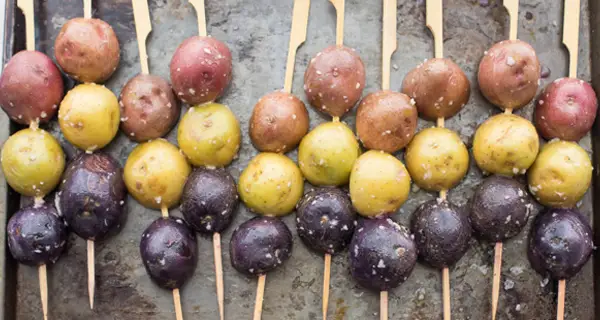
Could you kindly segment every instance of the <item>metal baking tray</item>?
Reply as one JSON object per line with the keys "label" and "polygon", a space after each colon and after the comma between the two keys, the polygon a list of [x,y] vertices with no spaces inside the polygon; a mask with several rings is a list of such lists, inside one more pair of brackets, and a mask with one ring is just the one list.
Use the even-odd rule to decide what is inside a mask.
{"label": "metal baking tray", "polygon": [[[161,213],[142,207],[130,197],[127,202],[128,219],[119,233],[96,245],[96,302],[94,311],[88,308],[85,241],[71,234],[66,255],[49,268],[49,313],[51,319],[175,319],[171,293],[154,285],[146,274],[139,256],[138,244],[142,231]],[[253,106],[263,94],[283,87],[284,69],[288,44],[293,1],[267,0],[206,0],[206,9],[209,34],[227,43],[233,54],[234,76],[231,87],[220,101],[230,106],[240,121],[244,135],[239,157],[228,169],[236,179],[249,160],[257,153],[247,136],[248,122]],[[476,126],[498,111],[483,98],[477,87],[476,74],[478,63],[485,50],[508,35],[508,18],[500,0],[446,0],[444,4],[445,53],[461,66],[471,81],[472,93],[469,102],[459,114],[445,122],[448,127],[457,131],[469,148]],[[294,234],[295,242],[292,258],[277,270],[268,274],[262,319],[320,319],[323,256],[310,252]],[[547,283],[531,269],[526,257],[527,229],[505,245],[498,319],[554,319],[556,283]],[[22,198],[0,182],[1,226],[0,320],[42,319],[36,268],[16,265],[5,247],[5,224],[9,216],[30,200]],[[493,245],[472,239],[469,251],[451,271],[453,319],[488,319],[490,314]],[[561,44],[563,1],[521,0],[519,15],[519,37],[534,46],[542,64],[550,68],[552,76],[542,80],[542,87],[556,78],[566,76],[568,54]],[[182,40],[197,33],[195,12],[186,0],[150,0],[153,30],[147,42],[151,72],[168,79],[168,65],[173,52]],[[345,44],[357,49],[367,67],[367,94],[380,88],[382,3],[378,0],[346,0]],[[392,88],[398,90],[405,74],[421,61],[433,55],[432,37],[425,26],[424,0],[399,0],[398,5],[398,49],[392,58]],[[418,265],[407,282],[390,292],[390,319],[441,319],[441,277],[439,271]],[[350,277],[346,252],[333,257],[329,319],[378,319],[379,295],[360,288]],[[131,3],[125,0],[96,0],[93,16],[106,20],[115,29],[122,48],[121,66],[106,86],[118,94],[126,81],[140,71]],[[190,319],[218,319],[211,239],[199,238],[199,265],[194,276],[182,289],[184,316]],[[298,51],[293,93],[306,101],[302,88],[302,76],[310,57],[335,41],[335,10],[327,0],[312,0],[307,41]],[[232,226],[223,234],[225,287],[225,310],[227,319],[247,319],[251,317],[257,280],[239,275],[229,264],[228,242],[233,228],[252,216],[242,205]],[[600,30],[600,1],[582,0],[578,77],[593,83],[600,94]],[[84,14],[81,0],[35,0],[37,48],[53,58],[53,42],[60,28],[68,19]],[[566,318],[584,320],[599,319],[600,294],[595,289],[600,272],[594,272],[593,264],[600,262],[598,257],[567,283]],[[4,63],[17,51],[24,49],[24,19],[13,0],[6,0]],[[459,186],[451,190],[449,199],[463,206],[483,177],[472,161],[469,173]],[[405,225],[418,204],[436,195],[413,188],[409,200],[394,217]],[[134,144],[120,133],[106,150],[123,165]],[[592,134],[579,142],[593,157],[595,167],[600,169],[600,148],[600,127],[596,126]],[[590,189],[579,207],[591,220],[600,214],[600,200],[593,207],[593,193]],[[56,120],[45,127],[60,140],[69,158],[77,152],[62,137]],[[0,141],[19,128],[0,113]],[[309,107],[311,127],[327,120]],[[530,119],[533,109],[531,104],[516,113]],[[293,231],[295,226],[292,215],[283,219]],[[431,122],[419,120],[419,128],[433,126]],[[353,127],[354,114],[342,118]],[[167,138],[176,143],[174,129]],[[595,174],[595,191],[600,181]],[[600,232],[594,232],[599,243]]]}

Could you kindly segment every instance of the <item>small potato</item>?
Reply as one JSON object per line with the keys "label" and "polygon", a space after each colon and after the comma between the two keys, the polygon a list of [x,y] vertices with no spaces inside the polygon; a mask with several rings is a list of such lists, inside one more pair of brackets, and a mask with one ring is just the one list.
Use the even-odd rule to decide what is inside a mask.
{"label": "small potato", "polygon": [[448,190],[457,185],[467,172],[469,165],[469,155],[465,145],[456,133],[446,128],[428,128],[418,132],[406,149],[405,158],[406,165],[411,177],[419,187],[431,191],[437,191]]}
{"label": "small potato", "polygon": [[403,148],[408,144],[415,134],[417,123],[417,111],[414,100],[402,93],[386,90],[369,94],[363,99],[358,108],[356,118],[356,128],[358,137],[366,148],[378,150],[393,153]]}
{"label": "small potato", "polygon": [[572,142],[556,140],[550,142],[543,146],[535,162],[528,173],[528,179],[529,189],[539,203],[550,207],[567,208],[574,207],[578,201],[582,198],[589,187],[591,183],[592,175],[592,165],[589,157],[586,151],[577,144]]}
{"label": "small potato", "polygon": [[473,142],[473,152],[474,158],[479,168],[485,172],[510,176],[521,174],[525,174],[526,170],[532,165],[535,160],[539,150],[539,138],[535,129],[531,122],[521,117],[511,114],[498,114],[490,118],[480,125],[475,134]]}
{"label": "small potato", "polygon": [[410,189],[411,179],[408,172],[402,162],[390,154],[379,151],[372,150],[361,155],[355,163],[351,173],[349,187],[351,199],[354,206],[358,213],[366,217],[373,217],[392,214],[401,207],[408,197]]}
{"label": "small potato", "polygon": [[229,48],[223,42],[211,37],[194,36],[187,39],[181,43],[175,52],[170,63],[170,75],[173,88],[180,100],[191,105],[195,105],[214,101],[220,97],[231,82],[232,76],[232,58]]}
{"label": "small potato", "polygon": [[169,208],[175,206],[180,200],[186,180],[191,171],[191,167],[186,160],[185,156],[173,145],[161,138],[140,144],[131,152],[126,162],[124,169],[124,180],[129,193],[139,202],[148,208],[159,209],[163,207]]}
{"label": "small potato", "polygon": [[540,73],[540,64],[535,51],[529,44],[520,40],[506,40],[495,44],[486,53],[480,63],[478,73],[478,81],[480,89],[484,96],[493,104],[502,109],[518,109],[529,103],[536,95],[539,83]]}
{"label": "small potato", "polygon": [[345,124],[338,122],[327,122],[318,126],[308,133],[302,140],[299,147],[298,158],[298,162],[301,170],[305,178],[313,185],[343,185],[348,183],[352,166],[361,153],[359,144],[351,130]]}
{"label": "small potato", "polygon": [[0,79],[0,104],[2,108],[12,120],[21,124],[28,125],[33,121],[48,122],[57,112],[58,106],[64,95],[64,84],[60,71],[49,57],[39,51],[21,51],[14,55],[5,66]]}
{"label": "small potato", "polygon": [[363,62],[358,54],[352,49],[342,46],[330,46],[317,54],[310,62],[304,74],[304,87],[305,93],[310,103],[318,110],[328,114],[334,117],[341,117],[353,107],[361,97],[365,84],[365,68]]}
{"label": "small potato", "polygon": [[282,154],[264,152],[254,157],[240,175],[238,186],[238,192],[242,200],[249,209],[260,214],[268,216],[281,216],[289,214],[294,208],[303,193],[303,178],[301,172],[294,162]]}
{"label": "small potato", "polygon": [[534,118],[534,122],[541,135],[548,140],[555,138],[571,141],[578,141],[590,131],[595,120],[598,107],[596,95],[591,85],[583,80],[571,78],[560,78],[548,85],[537,101]]}
{"label": "small potato", "polygon": [[190,108],[187,113],[183,116],[178,128],[178,133],[177,138],[179,146],[190,162],[193,166],[220,167],[224,167],[231,163],[236,156],[240,146],[241,135],[239,123],[235,116],[227,106],[215,103],[207,104]]}
{"label": "small potato", "polygon": [[415,99],[419,115],[429,120],[452,117],[461,110],[468,101],[470,94],[470,82],[459,66],[450,59],[442,58],[430,59],[416,67],[407,74],[403,81],[402,88],[402,92]]}
{"label": "small potato", "polygon": [[176,124],[180,113],[180,107],[168,82],[159,76],[140,74],[128,81],[121,91],[119,98],[119,102],[121,114],[121,123],[120,128],[130,139],[137,142],[141,142],[162,137],[168,133]]}
{"label": "small potato", "polygon": [[276,91],[268,94],[262,97],[255,106],[250,120],[249,133],[251,139],[255,147],[261,151],[266,152],[279,152],[284,153],[295,148],[308,131],[309,127],[309,119],[307,110],[303,102],[293,95],[285,92]]}
{"label": "small potato", "polygon": [[93,84],[80,84],[67,93],[60,106],[58,115],[60,128],[66,139],[75,146],[83,150],[91,152],[104,147],[116,136],[119,126],[120,113],[118,100],[114,94],[104,86]]}
{"label": "small potato", "polygon": [[3,171],[8,184],[16,191],[21,194],[27,196],[43,197],[50,192],[58,185],[61,176],[65,167],[65,155],[59,143],[54,137],[44,130],[27,128],[19,131],[9,137],[3,145],[0,157]]}
{"label": "small potato", "polygon": [[74,18],[65,23],[61,29],[55,41],[55,56],[58,63],[63,70],[72,77],[77,80],[86,83],[90,82],[101,83],[105,81],[111,76],[118,66],[120,58],[120,46],[115,33],[111,26],[103,20],[98,19]]}

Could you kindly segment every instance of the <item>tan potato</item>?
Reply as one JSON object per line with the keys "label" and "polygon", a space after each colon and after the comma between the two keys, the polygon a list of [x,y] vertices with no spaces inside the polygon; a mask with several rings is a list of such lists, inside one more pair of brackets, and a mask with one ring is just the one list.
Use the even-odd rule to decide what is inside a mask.
{"label": "tan potato", "polygon": [[19,131],[9,137],[3,145],[0,157],[3,171],[7,182],[14,190],[23,195],[42,197],[52,191],[58,184],[65,167],[65,155],[59,143],[54,137],[44,130],[27,128]]}
{"label": "tan potato", "polygon": [[118,66],[120,58],[120,48],[118,40],[111,26],[103,20],[97,19],[75,18],[65,23],[61,29],[55,41],[55,55],[57,62],[64,71],[75,79],[85,83],[92,82],[97,83],[101,83],[105,81],[111,76]]}
{"label": "tan potato", "polygon": [[110,90],[103,86],[93,84],[82,84],[77,86],[68,92],[61,104],[59,110],[59,123],[61,130],[65,137],[70,143],[79,148],[86,151],[92,151],[105,147],[116,135],[119,127],[120,113],[118,101],[116,97]]}
{"label": "tan potato", "polygon": [[317,54],[310,62],[304,74],[304,87],[305,93],[309,101],[317,110],[328,114],[334,117],[341,117],[353,107],[361,97],[365,84],[365,67],[359,55],[352,49],[342,46],[333,45],[327,48]]}
{"label": "tan potato", "polygon": [[403,80],[402,88],[402,92],[406,94],[415,100],[419,115],[429,120],[452,117],[461,110],[468,101],[470,94],[470,82],[459,66],[451,60],[446,58],[434,58],[426,61],[409,72]]}
{"label": "tan potato", "polygon": [[293,210],[303,193],[303,178],[301,172],[294,162],[287,157],[276,153],[265,152],[259,154],[252,159],[240,175],[238,186],[238,191],[242,200],[251,211],[268,216],[281,216],[289,214]]}
{"label": "tan potato", "polygon": [[529,189],[538,202],[546,206],[564,208],[574,207],[578,201],[582,198],[590,186],[592,177],[592,165],[589,157],[586,151],[577,144],[572,142],[554,140],[543,146],[535,162],[528,173],[528,179]]}
{"label": "tan potato", "polygon": [[366,217],[374,217],[384,215],[392,214],[398,210],[407,199],[409,194],[410,189],[411,179],[409,174],[402,162],[390,154],[380,151],[371,150],[365,153],[358,158],[353,167],[351,174],[349,187],[350,195],[353,205],[359,214]]}
{"label": "tan potato", "polygon": [[535,127],[527,120],[514,114],[498,114],[490,118],[480,125],[475,134],[473,142],[473,154],[478,167],[485,172],[510,176],[521,174],[525,174],[526,170],[532,165],[535,160],[539,150],[539,139]]}
{"label": "tan potato", "polygon": [[249,126],[249,135],[255,147],[259,150],[265,152],[279,152],[284,153],[295,148],[308,131],[309,127],[309,119],[307,110],[303,102],[292,94],[280,91],[276,91],[263,96],[254,107]]}
{"label": "tan potato", "polygon": [[186,180],[191,171],[191,167],[187,162],[185,157],[178,148],[161,138],[140,144],[134,148],[128,157],[124,169],[124,180],[129,193],[141,204],[148,208],[159,209],[162,207],[170,208],[178,204],[181,197]]}
{"label": "tan potato", "polygon": [[386,90],[369,94],[362,100],[358,108],[356,118],[356,128],[358,137],[365,147],[369,149],[381,150],[386,152],[393,153],[403,148],[408,144],[415,134],[417,123],[417,111],[414,100],[402,93]]}
{"label": "tan potato", "polygon": [[467,172],[469,165],[469,154],[466,147],[457,134],[449,129],[443,128],[428,128],[417,133],[406,149],[405,158],[406,165],[411,177],[419,187],[431,191],[437,191],[448,190],[457,185]]}
{"label": "tan potato", "polygon": [[479,87],[484,96],[493,104],[502,109],[518,109],[529,103],[535,97],[539,85],[540,71],[540,64],[535,51],[529,44],[520,40],[506,40],[495,44],[486,52],[479,65],[478,78]]}
{"label": "tan potato", "polygon": [[308,133],[302,140],[299,147],[298,158],[298,162],[301,170],[305,178],[313,185],[343,185],[348,183],[352,166],[361,153],[359,144],[350,128],[344,124],[339,122],[327,122],[318,126]]}
{"label": "tan potato", "polygon": [[178,133],[177,138],[179,146],[190,162],[195,166],[218,167],[224,167],[231,163],[236,156],[240,146],[241,135],[239,123],[235,116],[227,106],[215,103],[210,103],[190,108],[187,113],[183,116],[178,128]]}

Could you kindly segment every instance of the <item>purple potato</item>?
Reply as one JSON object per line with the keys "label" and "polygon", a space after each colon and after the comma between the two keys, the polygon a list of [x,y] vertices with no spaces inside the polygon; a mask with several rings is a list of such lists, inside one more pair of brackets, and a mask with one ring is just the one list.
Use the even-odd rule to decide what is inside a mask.
{"label": "purple potato", "polygon": [[143,262],[147,272],[155,283],[164,288],[169,289],[180,288],[184,283],[188,279],[193,275],[196,268],[198,258],[197,245],[195,234],[182,219],[171,217],[161,217],[153,222],[143,233],[140,245],[140,251]]}
{"label": "purple potato", "polygon": [[83,153],[73,159],[66,169],[58,200],[60,211],[64,216],[70,227],[80,237],[90,240],[100,239],[121,222],[124,211],[124,203],[126,196],[126,190],[123,178],[122,169],[116,160],[101,151],[93,154]]}
{"label": "purple potato", "polygon": [[194,170],[187,180],[183,192],[180,209],[185,219],[193,229],[199,232],[209,234],[222,232],[230,225],[239,202],[239,198],[235,182],[233,178],[226,170],[221,168],[215,169],[208,169],[200,167]]}
{"label": "purple potato", "polygon": [[388,219],[364,219],[359,222],[355,233],[350,244],[350,267],[353,278],[362,286],[375,291],[387,291],[398,286],[406,280],[411,273],[417,261],[417,253],[416,246],[408,229],[387,218]]}
{"label": "purple potato", "polygon": [[467,250],[471,236],[471,226],[468,215],[455,205],[447,201],[431,200],[420,205],[414,213],[411,219],[411,231],[414,235],[415,241],[418,251],[419,257],[426,263],[435,268],[441,269],[452,265],[462,258]]}
{"label": "purple potato", "polygon": [[550,208],[537,215],[529,235],[528,258],[533,268],[543,276],[549,276],[555,279],[568,279],[577,274],[589,259],[593,249],[592,230],[586,218],[577,209],[568,209]]}
{"label": "purple potato", "polygon": [[43,204],[24,208],[16,212],[10,219],[7,226],[8,247],[13,257],[19,262],[28,265],[37,266],[56,262],[64,250],[67,239],[67,231],[66,224],[60,216],[55,208],[47,204]]}
{"label": "purple potato", "polygon": [[277,217],[256,217],[249,220],[240,225],[233,233],[230,243],[230,252],[231,262],[234,268],[241,273],[250,276],[262,275],[274,269],[288,260],[291,254],[293,242],[292,235],[288,227]]}
{"label": "purple potato", "polygon": [[299,203],[296,213],[297,230],[298,234],[305,244],[312,249],[320,253],[334,254],[343,250],[350,242],[355,229],[356,215],[347,193],[338,188],[330,187],[316,188],[305,194]]}
{"label": "purple potato", "polygon": [[516,180],[504,176],[496,175],[487,178],[477,187],[470,201],[470,217],[472,226],[477,236],[489,242],[502,242],[515,236],[525,227],[533,207],[532,200],[524,186]]}

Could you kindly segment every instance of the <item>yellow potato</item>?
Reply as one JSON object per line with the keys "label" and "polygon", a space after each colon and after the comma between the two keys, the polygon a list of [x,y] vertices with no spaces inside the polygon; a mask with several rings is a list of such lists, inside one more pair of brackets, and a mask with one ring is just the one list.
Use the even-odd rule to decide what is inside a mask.
{"label": "yellow potato", "polygon": [[532,165],[535,160],[539,150],[539,138],[535,128],[531,122],[521,117],[511,114],[499,114],[490,118],[480,125],[475,134],[473,142],[473,154],[478,167],[485,172],[510,176],[521,174],[525,174],[526,170]]}
{"label": "yellow potato", "polygon": [[409,194],[411,181],[409,174],[402,162],[390,154],[380,151],[371,150],[365,153],[358,158],[353,167],[350,178],[350,194],[353,205],[359,214],[368,217],[373,217],[387,214],[391,214],[398,210],[407,199]]}
{"label": "yellow potato", "polygon": [[2,148],[0,157],[3,171],[8,184],[19,193],[26,196],[33,196],[42,197],[54,189],[58,184],[65,167],[65,156],[59,143],[54,137],[44,130],[27,128],[19,131],[9,137]]}
{"label": "yellow potato", "polygon": [[342,185],[348,183],[352,166],[360,154],[360,147],[353,133],[345,124],[338,122],[327,122],[318,126],[308,133],[302,140],[299,147],[298,160],[301,170],[305,178],[313,185]]}
{"label": "yellow potato", "polygon": [[182,118],[179,125],[177,138],[179,146],[190,162],[195,166],[218,167],[224,167],[231,163],[236,156],[239,149],[241,137],[240,127],[238,121],[235,116],[227,106],[216,103],[211,103],[203,105],[192,107],[188,111]]}
{"label": "yellow potato", "polygon": [[455,186],[464,176],[468,170],[469,162],[469,154],[464,144],[456,133],[446,128],[428,128],[421,131],[415,136],[406,149],[405,159],[406,165],[411,177],[418,186],[429,191],[436,191],[447,190]]}
{"label": "yellow potato", "polygon": [[546,206],[563,208],[574,207],[579,200],[583,197],[590,185],[592,177],[592,165],[589,157],[586,151],[577,144],[573,142],[556,140],[550,142],[543,146],[535,162],[528,173],[528,182],[530,190],[538,202]]}
{"label": "yellow potato", "polygon": [[91,83],[87,84],[80,84],[69,91],[61,103],[58,117],[60,127],[65,137],[70,143],[79,148],[88,151],[93,151],[101,148],[107,145],[116,135],[119,127],[120,119],[120,110],[117,98],[110,90],[103,86]]}
{"label": "yellow potato", "polygon": [[249,209],[261,214],[271,216],[282,216],[288,214],[292,211],[302,195],[303,191],[303,178],[301,172],[294,162],[287,157],[283,155],[275,153],[264,152],[259,154],[251,160],[240,176],[238,186],[238,191],[242,200]]}
{"label": "yellow potato", "polygon": [[158,209],[162,207],[170,208],[178,203],[182,194],[183,188],[187,178],[191,171],[191,167],[186,160],[185,156],[181,153],[179,149],[164,139],[156,139],[139,145],[131,152],[126,162],[124,169],[124,180],[129,193],[139,202],[143,205],[149,208]]}

